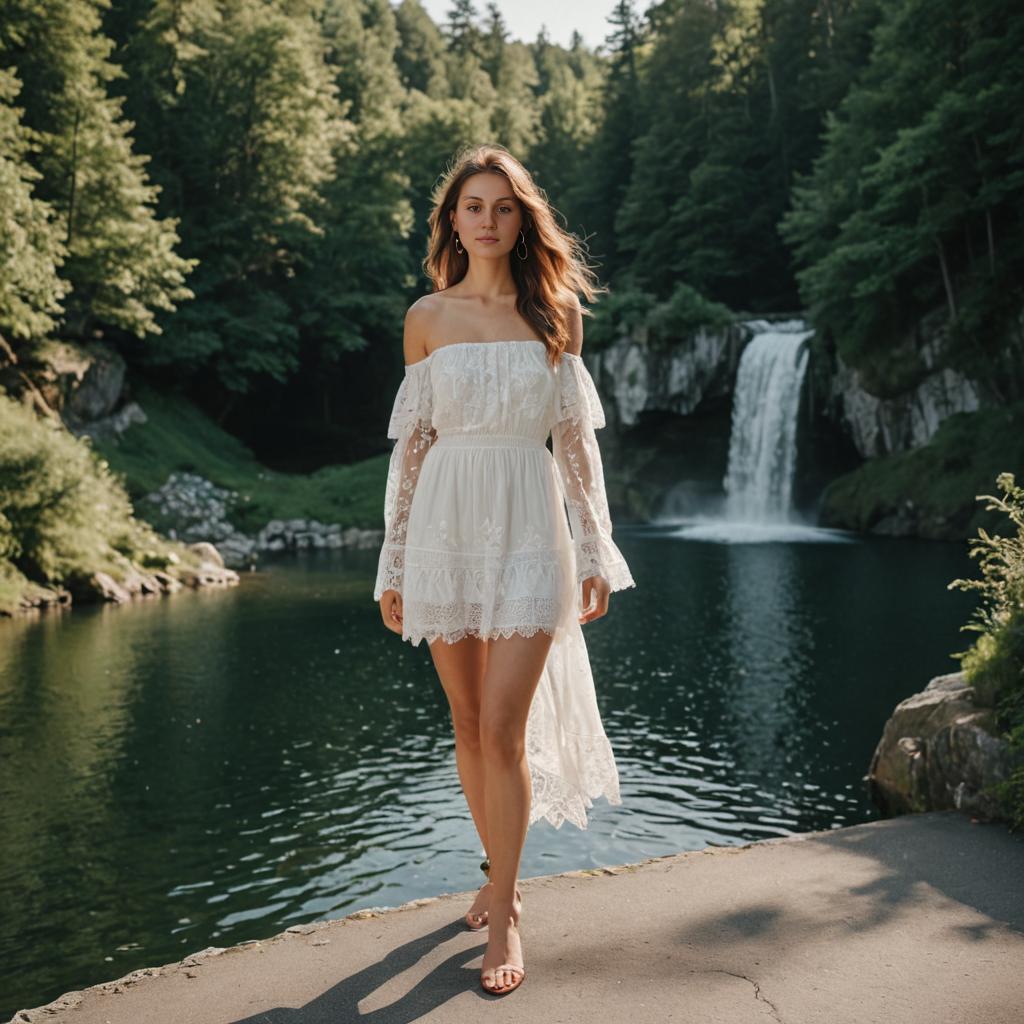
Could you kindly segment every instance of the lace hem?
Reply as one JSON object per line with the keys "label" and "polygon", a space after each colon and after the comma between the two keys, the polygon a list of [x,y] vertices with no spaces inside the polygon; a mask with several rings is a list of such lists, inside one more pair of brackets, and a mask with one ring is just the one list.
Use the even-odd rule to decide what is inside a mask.
{"label": "lace hem", "polygon": [[528,822],[528,826],[543,818],[558,830],[566,821],[583,831],[587,829],[587,811],[593,806],[594,798],[604,796],[609,805],[623,805],[619,791],[617,774],[610,751],[607,757],[608,765],[598,792],[587,794],[569,787],[558,773],[530,767],[531,787],[533,792]]}
{"label": "lace hem", "polygon": [[386,590],[394,590],[401,593],[404,575],[404,545],[398,544],[390,544],[385,542],[380,551],[376,578],[373,595],[373,600],[379,602]]}
{"label": "lace hem", "polygon": [[429,645],[438,639],[446,643],[451,644],[470,636],[485,640],[504,638],[509,638],[514,635],[518,635],[529,638],[542,631],[553,637],[556,632],[555,628],[536,625],[530,626],[516,626],[507,628],[494,628],[485,632],[475,627],[463,627],[450,631],[428,630],[424,632],[411,633],[403,638],[408,640],[416,647],[424,638]]}
{"label": "lace hem", "polygon": [[423,638],[430,640],[442,637],[449,643],[468,635],[475,635],[484,638],[508,637],[515,633],[524,636],[533,636],[538,629],[555,636],[564,611],[564,602],[557,597],[528,596],[491,603],[470,602],[458,599],[438,602],[407,598],[403,602],[403,639],[408,639],[416,647]]}
{"label": "lace hem", "polygon": [[581,583],[586,579],[598,575],[608,581],[612,592],[636,586],[627,563],[614,541],[608,535],[594,535],[580,539],[575,542],[576,558],[576,575],[577,583]]}

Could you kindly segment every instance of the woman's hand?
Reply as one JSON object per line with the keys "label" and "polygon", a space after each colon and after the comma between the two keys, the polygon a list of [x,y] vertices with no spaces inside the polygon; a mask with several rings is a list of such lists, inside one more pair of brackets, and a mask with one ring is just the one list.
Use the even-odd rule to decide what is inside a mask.
{"label": "woman's hand", "polygon": [[611,591],[610,585],[607,580],[600,576],[596,576],[585,579],[582,584],[582,602],[584,611],[579,620],[581,625],[605,615],[608,610],[609,598]]}
{"label": "woman's hand", "polygon": [[399,591],[389,589],[384,592],[379,602],[382,618],[386,627],[393,632],[401,635],[403,630],[403,610],[402,597]]}

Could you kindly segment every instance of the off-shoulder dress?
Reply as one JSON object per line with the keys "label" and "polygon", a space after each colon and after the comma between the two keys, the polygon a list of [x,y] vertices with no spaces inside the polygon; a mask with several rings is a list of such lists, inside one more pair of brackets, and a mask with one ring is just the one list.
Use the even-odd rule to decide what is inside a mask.
{"label": "off-shoulder dress", "polygon": [[566,820],[585,830],[592,799],[604,795],[611,804],[621,804],[617,766],[599,714],[589,656],[580,625],[582,580],[603,576],[614,592],[636,585],[613,538],[600,453],[594,430],[605,425],[605,415],[592,377],[581,357],[563,352],[556,368],[549,363],[546,343],[535,339],[446,343],[419,362],[406,365],[386,434],[396,442],[390,457],[384,505],[385,532],[374,591],[375,602],[390,588],[403,595],[403,638],[416,646],[421,640],[454,642],[468,635],[490,638],[546,631],[554,637],[527,719],[526,748],[532,788],[530,824],[544,817],[557,828]]}

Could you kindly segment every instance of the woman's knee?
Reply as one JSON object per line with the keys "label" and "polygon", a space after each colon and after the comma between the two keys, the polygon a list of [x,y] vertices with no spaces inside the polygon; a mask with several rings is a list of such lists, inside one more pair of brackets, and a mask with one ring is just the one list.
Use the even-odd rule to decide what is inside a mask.
{"label": "woman's knee", "polygon": [[481,745],[481,736],[479,708],[470,706],[458,709],[452,709],[452,717],[453,727],[457,741],[471,749],[478,749]]}
{"label": "woman's knee", "polygon": [[481,718],[479,732],[482,751],[486,760],[493,763],[510,766],[519,762],[525,755],[525,738],[522,727],[505,716],[492,715]]}

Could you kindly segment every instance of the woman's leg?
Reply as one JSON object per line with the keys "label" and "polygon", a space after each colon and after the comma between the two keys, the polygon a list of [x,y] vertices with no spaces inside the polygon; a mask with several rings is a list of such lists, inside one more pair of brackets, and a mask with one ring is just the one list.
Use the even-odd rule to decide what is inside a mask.
{"label": "woman's leg", "polygon": [[[485,783],[485,811],[489,844],[491,895],[488,944],[483,961],[484,972],[506,961],[522,965],[522,955],[513,912],[514,892],[529,821],[531,790],[525,746],[526,725],[530,707],[553,639],[550,635],[538,630],[532,637],[514,636],[489,640],[480,707],[480,732]],[[490,984],[498,988],[513,983],[512,972],[500,971]]]}
{"label": "woman's leg", "polygon": [[440,682],[449,702],[453,724],[457,770],[467,802],[484,850],[489,856],[490,850],[484,802],[484,767],[481,753],[480,734],[480,711],[484,672],[487,656],[486,642],[477,637],[469,636],[450,645],[439,639],[431,643],[429,647]]}

